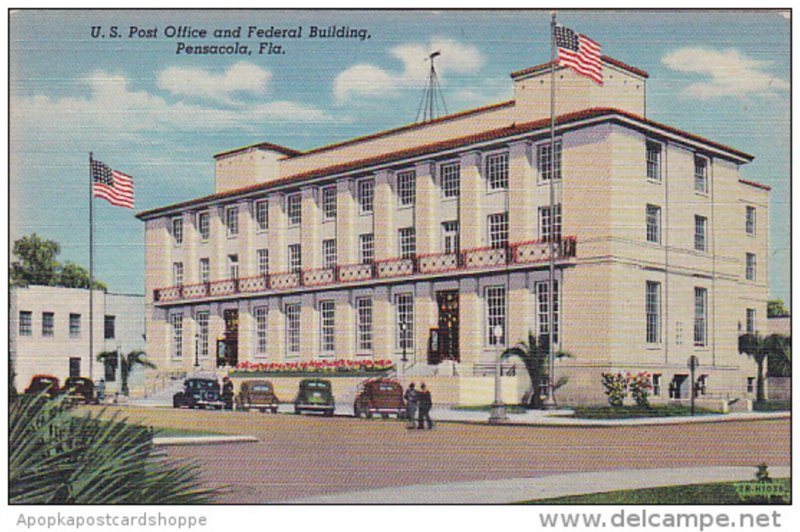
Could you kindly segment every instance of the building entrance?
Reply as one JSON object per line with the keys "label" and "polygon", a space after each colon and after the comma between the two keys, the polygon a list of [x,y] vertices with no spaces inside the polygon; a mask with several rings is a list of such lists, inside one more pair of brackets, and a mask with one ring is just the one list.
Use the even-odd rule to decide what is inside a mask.
{"label": "building entrance", "polygon": [[223,316],[225,324],[225,332],[222,338],[217,341],[217,366],[236,366],[238,362],[238,334],[239,318],[237,309],[227,309],[223,311]]}
{"label": "building entrance", "polygon": [[438,327],[431,330],[429,349],[429,364],[437,364],[445,360],[460,362],[459,343],[459,290],[437,291]]}
{"label": "building entrance", "polygon": [[686,399],[690,398],[690,380],[688,375],[684,374],[676,374],[670,384],[669,389],[669,394],[671,399]]}

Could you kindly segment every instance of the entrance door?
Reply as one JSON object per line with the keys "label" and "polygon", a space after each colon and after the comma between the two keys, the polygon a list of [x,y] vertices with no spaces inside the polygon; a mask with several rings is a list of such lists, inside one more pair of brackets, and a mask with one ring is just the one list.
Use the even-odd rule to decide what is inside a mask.
{"label": "entrance door", "polygon": [[77,357],[69,358],[69,377],[80,377],[81,363],[81,358]]}
{"label": "entrance door", "polygon": [[451,290],[437,292],[437,303],[439,314],[438,324],[439,332],[439,361],[448,360],[460,361],[459,346],[459,294],[458,290]]}
{"label": "entrance door", "polygon": [[685,374],[676,374],[670,384],[669,390],[670,398],[673,399],[685,399],[690,398],[689,380],[689,376]]}
{"label": "entrance door", "polygon": [[225,324],[225,331],[223,340],[218,345],[217,360],[218,366],[236,366],[238,362],[238,327],[239,323],[238,314],[238,309],[227,309],[223,311],[223,316]]}

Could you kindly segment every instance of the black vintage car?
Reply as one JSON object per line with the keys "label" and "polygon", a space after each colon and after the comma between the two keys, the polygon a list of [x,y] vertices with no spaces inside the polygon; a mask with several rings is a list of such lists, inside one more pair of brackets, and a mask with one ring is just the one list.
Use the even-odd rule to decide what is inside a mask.
{"label": "black vintage car", "polygon": [[38,374],[40,375],[34,375],[29,385],[24,392],[25,394],[34,395],[44,392],[45,397],[52,398],[59,394],[61,390],[59,386],[60,382],[58,378],[52,375]]}
{"label": "black vintage car", "polygon": [[332,416],[335,408],[335,403],[330,380],[318,379],[303,379],[299,384],[299,390],[294,402],[294,410],[297,415],[305,411],[320,412],[327,416]]}
{"label": "black vintage car", "polygon": [[65,382],[62,390],[66,395],[66,401],[73,404],[100,404],[96,395],[94,383],[88,377],[68,377]]}
{"label": "black vintage car", "polygon": [[184,381],[184,390],[173,395],[173,408],[180,408],[185,407],[190,408],[201,408],[222,409],[225,405],[220,396],[220,387],[219,383],[216,379],[198,378],[191,378]]}

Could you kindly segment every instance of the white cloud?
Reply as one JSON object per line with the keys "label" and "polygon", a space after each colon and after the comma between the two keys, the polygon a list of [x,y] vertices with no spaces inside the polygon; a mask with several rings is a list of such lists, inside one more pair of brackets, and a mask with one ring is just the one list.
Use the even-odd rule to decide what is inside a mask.
{"label": "white cloud", "polygon": [[451,39],[435,38],[428,43],[412,43],[400,45],[389,50],[389,54],[402,63],[404,67],[399,71],[391,71],[372,64],[358,64],[350,67],[336,77],[333,88],[335,98],[339,104],[349,99],[363,97],[369,98],[392,97],[401,89],[412,87],[423,87],[427,82],[429,63],[426,59],[430,53],[438,50],[442,53],[436,60],[437,73],[442,81],[446,80],[448,76],[455,75],[473,74],[481,70],[486,60],[482,53],[473,46],[463,44]]}
{"label": "white cloud", "polygon": [[178,96],[196,97],[229,102],[233,94],[242,93],[257,95],[266,95],[272,74],[267,70],[247,62],[240,62],[231,66],[222,73],[218,74],[199,68],[177,67],[171,67],[159,72],[157,79],[157,87]]}
{"label": "white cloud", "polygon": [[687,47],[670,52],[662,58],[662,63],[672,70],[703,75],[707,80],[692,83],[684,90],[684,94],[701,99],[708,99],[724,96],[745,97],[749,95],[770,96],[779,91],[789,90],[790,86],[788,81],[776,77],[765,70],[772,62],[755,60],[744,55],[736,49],[716,50],[698,47]]}

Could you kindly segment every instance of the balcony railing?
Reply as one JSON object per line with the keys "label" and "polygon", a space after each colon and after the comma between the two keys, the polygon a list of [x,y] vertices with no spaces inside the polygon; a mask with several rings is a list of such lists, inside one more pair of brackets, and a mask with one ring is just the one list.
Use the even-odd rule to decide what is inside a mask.
{"label": "balcony railing", "polygon": [[[545,240],[514,243],[501,247],[487,247],[464,250],[458,253],[421,255],[413,258],[395,258],[372,263],[343,265],[330,268],[307,270],[300,272],[287,272],[233,279],[227,279],[211,282],[154,289],[154,301],[160,303],[232,295],[240,293],[254,293],[285,290],[302,287],[316,287],[380,279],[387,279],[417,275],[428,275],[471,270],[495,269],[507,266],[547,262],[550,256],[550,242]],[[576,238],[564,237],[554,243],[555,259],[559,261],[576,257]]]}

